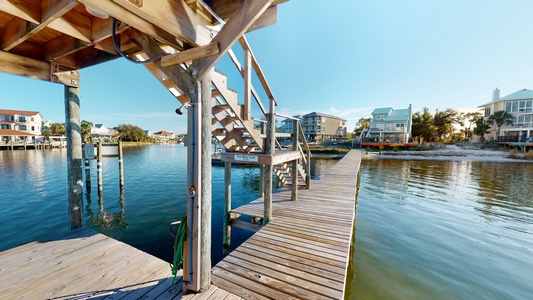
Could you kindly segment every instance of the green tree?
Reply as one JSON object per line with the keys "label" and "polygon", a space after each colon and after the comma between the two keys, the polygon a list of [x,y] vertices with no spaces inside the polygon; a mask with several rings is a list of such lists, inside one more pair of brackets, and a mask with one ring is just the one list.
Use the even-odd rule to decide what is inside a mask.
{"label": "green tree", "polygon": [[66,131],[65,126],[65,124],[61,123],[51,123],[50,128],[50,130],[51,134],[56,135],[65,135]]}
{"label": "green tree", "polygon": [[354,130],[354,135],[358,137],[364,129],[365,128],[369,128],[370,126],[371,118],[365,118],[363,117],[359,119],[356,125],[357,126]]}
{"label": "green tree", "polygon": [[134,125],[126,124],[119,124],[116,129],[120,134],[120,136],[123,141],[138,142],[148,141],[149,139],[148,137],[143,130],[139,127]]}
{"label": "green tree", "polygon": [[472,125],[475,124],[477,125],[478,121],[483,119],[483,114],[479,112],[469,112],[465,114],[465,120],[468,121],[468,126],[469,127],[465,128],[465,137],[471,139],[472,137],[473,132],[472,131]]}
{"label": "green tree", "polygon": [[496,124],[498,131],[498,137],[500,137],[500,129],[504,124],[508,125],[512,123],[512,115],[507,112],[502,110],[503,111],[498,111],[493,114],[494,115],[489,116],[488,120],[487,120],[489,124]]}
{"label": "green tree", "polygon": [[417,137],[419,143],[424,142],[430,142],[432,137],[435,132],[435,128],[433,124],[433,117],[429,111],[428,107],[424,107],[423,112],[414,112],[412,119],[412,134],[413,138]]}
{"label": "green tree", "polygon": [[94,123],[84,120],[81,123],[81,132],[83,143],[92,142],[91,133],[91,128],[93,124]]}
{"label": "green tree", "polygon": [[433,124],[440,140],[438,141],[442,140],[443,135],[448,134],[453,134],[453,123],[460,123],[459,115],[457,111],[449,108],[443,111],[436,111],[434,117]]}
{"label": "green tree", "polygon": [[485,123],[482,117],[481,119],[477,119],[475,123],[476,124],[473,130],[473,133],[479,136],[483,142],[484,138],[484,135],[489,133],[488,129],[489,129],[491,125]]}

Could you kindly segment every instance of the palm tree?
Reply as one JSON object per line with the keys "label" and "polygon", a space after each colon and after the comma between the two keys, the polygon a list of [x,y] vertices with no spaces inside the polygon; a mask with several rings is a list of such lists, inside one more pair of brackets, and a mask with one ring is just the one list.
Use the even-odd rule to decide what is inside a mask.
{"label": "palm tree", "polygon": [[507,124],[505,125],[510,125],[512,122],[512,116],[511,114],[507,112],[502,110],[503,111],[498,111],[493,114],[494,115],[489,116],[488,121],[491,126],[494,122],[495,123],[498,129],[498,135],[496,136],[500,137],[500,129],[502,125]]}

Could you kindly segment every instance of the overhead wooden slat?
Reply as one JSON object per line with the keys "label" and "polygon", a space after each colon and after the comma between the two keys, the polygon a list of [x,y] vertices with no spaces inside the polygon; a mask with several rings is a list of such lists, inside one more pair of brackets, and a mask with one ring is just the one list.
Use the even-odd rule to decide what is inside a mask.
{"label": "overhead wooden slat", "polygon": [[127,9],[129,11],[141,17],[151,23],[161,28],[165,28],[170,33],[178,39],[183,41],[193,46],[205,45],[211,42],[210,31],[206,28],[207,22],[182,1],[144,1],[142,7],[139,7],[127,0],[112,0],[116,3]]}
{"label": "overhead wooden slat", "polygon": [[33,23],[37,24],[41,23],[41,0],[22,0],[20,1],[0,1],[0,11],[4,11],[12,15]]}
{"label": "overhead wooden slat", "polygon": [[133,27],[146,34],[178,49],[182,50],[184,46],[182,42],[176,40],[175,36],[155,25],[138,16],[121,6],[109,0],[103,1],[82,0],[78,0],[79,2],[109,14],[110,18],[113,17],[130,26]]}
{"label": "overhead wooden slat", "polygon": [[49,24],[49,27],[65,34],[76,38],[88,43],[92,42],[92,32],[91,19],[74,11],[68,14],[56,19]]}
{"label": "overhead wooden slat", "polygon": [[220,52],[218,55],[211,56],[197,61],[192,67],[198,71],[195,76],[199,81],[213,67],[226,53],[231,47],[248,29],[270,5],[273,0],[256,0],[254,1],[245,1],[226,24],[213,40],[215,42],[219,42]]}
{"label": "overhead wooden slat", "polygon": [[30,34],[38,25],[19,18],[13,18],[12,20],[0,29],[0,50],[8,51],[20,44],[26,40],[31,36]]}
{"label": "overhead wooden slat", "polygon": [[68,12],[78,5],[78,2],[75,0],[41,0],[41,23],[49,23],[50,19],[52,21]]}
{"label": "overhead wooden slat", "polygon": [[89,46],[88,44],[80,42],[81,41],[73,37],[64,35],[51,41],[44,45],[43,49],[44,53],[44,59],[47,61],[51,61],[78,51]]}

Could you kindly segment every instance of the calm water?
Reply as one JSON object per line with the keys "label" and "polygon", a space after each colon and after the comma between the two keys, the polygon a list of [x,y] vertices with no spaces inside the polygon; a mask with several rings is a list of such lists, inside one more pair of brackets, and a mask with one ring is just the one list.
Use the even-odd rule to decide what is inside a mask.
{"label": "calm water", "polygon": [[363,160],[361,182],[356,219],[355,270],[351,299],[533,299],[533,164],[506,163],[460,162],[437,162],[382,160]]}
{"label": "calm water", "polygon": [[[118,158],[107,158],[103,160],[104,188],[102,200],[98,198],[96,175],[96,162],[92,162],[92,190],[84,200],[85,224],[90,227],[168,261],[172,261],[172,245],[174,241],[168,232],[168,224],[182,218],[186,213],[186,156],[187,148],[181,145],[155,145],[140,147],[124,147],[125,188],[123,196],[119,193]],[[44,151],[0,151],[0,173],[2,177],[0,184],[0,251],[40,239],[44,239],[68,230],[67,201],[66,150],[55,149]],[[236,207],[256,199],[259,193],[259,169],[254,167],[235,167],[232,172],[232,205]],[[222,256],[222,227],[224,176],[224,168],[213,166],[213,261],[218,261]],[[316,178],[330,166],[334,164],[335,160],[313,160],[312,176]],[[232,237],[232,247],[249,237],[249,232],[234,227]]]}

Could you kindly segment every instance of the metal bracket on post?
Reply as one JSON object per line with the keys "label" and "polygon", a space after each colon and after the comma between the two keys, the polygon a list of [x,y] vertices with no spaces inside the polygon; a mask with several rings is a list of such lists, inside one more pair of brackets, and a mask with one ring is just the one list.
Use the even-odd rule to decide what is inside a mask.
{"label": "metal bracket on post", "polygon": [[79,87],[80,85],[80,75],[79,70],[61,70],[61,67],[54,63],[51,63],[51,68],[50,81],[53,82],[60,83],[66,86],[73,87]]}

